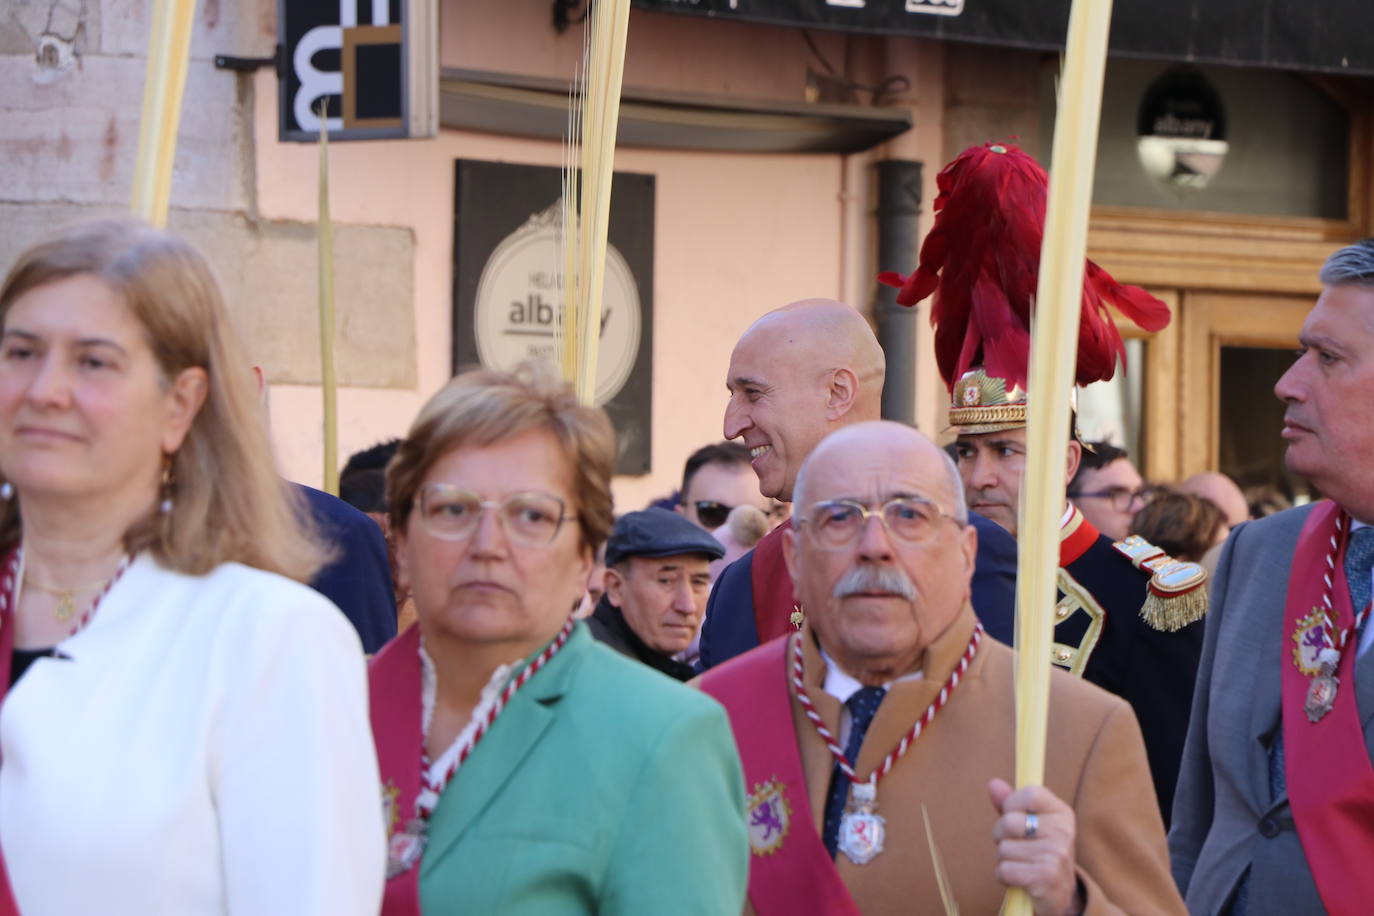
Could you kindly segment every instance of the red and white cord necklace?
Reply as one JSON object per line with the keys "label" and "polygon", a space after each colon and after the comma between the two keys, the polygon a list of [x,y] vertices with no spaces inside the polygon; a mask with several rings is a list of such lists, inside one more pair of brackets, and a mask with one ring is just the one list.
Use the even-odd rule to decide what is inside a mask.
{"label": "red and white cord necklace", "polygon": [[570,616],[554,640],[515,677],[511,679],[459,747],[451,765],[437,776],[431,770],[431,764],[422,742],[420,760],[421,788],[417,795],[415,816],[390,838],[388,851],[387,877],[392,878],[409,870],[421,859],[427,841],[428,823],[444,790],[517,691],[553,659],[566,643],[576,624],[576,618]]}
{"label": "red and white cord necklace", "polygon": [[861,780],[815,708],[805,688],[802,636],[794,637],[793,647],[792,682],[798,699],[807,717],[825,743],[840,770],[851,782],[849,801],[841,820],[837,848],[857,864],[865,864],[882,851],[886,820],[875,813],[877,784],[891,769],[929,725],[957,687],[977,653],[984,633],[982,623],[976,623],[965,652],[926,711],[866,779]]}
{"label": "red and white cord necklace", "polygon": [[[0,586],[0,613],[6,613],[12,610],[17,610],[17,600],[21,583],[23,579],[23,549],[21,545],[12,555]],[[122,576],[133,560],[128,554],[123,554],[117,568],[63,639],[70,639],[88,626],[105,597]]]}
{"label": "red and white cord necklace", "polygon": [[1323,646],[1316,654],[1318,670],[1311,680],[1305,704],[1305,712],[1309,720],[1314,723],[1319,721],[1333,708],[1339,683],[1336,673],[1352,636],[1358,633],[1370,613],[1371,603],[1367,604],[1355,614],[1352,627],[1339,627],[1333,605],[1333,591],[1336,578],[1335,561],[1339,552],[1348,516],[1341,511],[1337,516],[1329,544],[1323,576],[1323,584],[1320,633]]}

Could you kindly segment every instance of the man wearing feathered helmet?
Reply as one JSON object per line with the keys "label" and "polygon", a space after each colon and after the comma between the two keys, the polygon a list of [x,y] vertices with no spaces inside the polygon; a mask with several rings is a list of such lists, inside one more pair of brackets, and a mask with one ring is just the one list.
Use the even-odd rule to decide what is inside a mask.
{"label": "man wearing feathered helmet", "polygon": [[[909,276],[882,274],[879,280],[901,288],[896,301],[909,306],[933,294],[932,318],[938,366],[951,394],[949,420],[969,508],[995,520],[1015,536],[1025,458],[1031,313],[1036,290],[1048,186],[1047,173],[1028,155],[1011,145],[991,144],[968,149],[939,173],[935,224],[922,245],[917,271]],[[1195,564],[1178,562],[1136,535],[1115,543],[1101,534],[1067,501],[1062,519],[1053,663],[1128,700],[1141,723],[1161,811],[1167,825],[1188,721],[1207,604],[1206,573]],[[1086,265],[1075,379],[1079,386],[1111,378],[1125,350],[1105,306],[1110,303],[1146,331],[1159,331],[1170,320],[1167,306],[1141,288],[1119,284],[1091,260]],[[1065,481],[1074,477],[1083,448],[1076,431],[1065,446]]]}

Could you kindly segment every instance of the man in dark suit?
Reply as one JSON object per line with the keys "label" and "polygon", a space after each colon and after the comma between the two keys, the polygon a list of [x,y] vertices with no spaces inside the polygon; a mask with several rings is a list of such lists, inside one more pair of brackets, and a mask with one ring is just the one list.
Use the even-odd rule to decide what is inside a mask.
{"label": "man in dark suit", "polygon": [[1301,331],[1299,356],[1274,389],[1287,406],[1283,430],[1288,468],[1306,477],[1329,499],[1237,526],[1226,543],[1218,566],[1170,837],[1173,872],[1191,912],[1245,914],[1366,913],[1374,897],[1374,652],[1368,652],[1374,628],[1361,625],[1369,607],[1374,541],[1374,398],[1374,239],[1368,239],[1332,254],[1320,274],[1324,289]]}
{"label": "man in dark suit", "polygon": [[[765,315],[747,329],[733,350],[726,384],[731,394],[723,420],[726,439],[743,438],[763,495],[790,502],[797,473],[806,457],[828,433],[854,423],[880,419],[886,357],[866,321],[852,308],[834,300],[799,301]],[[710,597],[700,643],[700,668],[704,670],[801,626],[805,610],[796,602],[781,551],[782,533],[791,526],[788,522],[769,533],[752,550],[723,571]],[[1007,538],[983,534],[992,527],[978,519],[979,551],[974,596],[975,609],[996,637],[1009,640],[1014,606],[1015,553]]]}
{"label": "man in dark suit", "polygon": [[295,483],[309,509],[313,519],[324,539],[337,552],[334,560],[316,574],[310,585],[337,605],[357,631],[365,653],[371,655],[380,649],[397,632],[397,614],[385,540],[380,527],[369,516],[330,494]]}

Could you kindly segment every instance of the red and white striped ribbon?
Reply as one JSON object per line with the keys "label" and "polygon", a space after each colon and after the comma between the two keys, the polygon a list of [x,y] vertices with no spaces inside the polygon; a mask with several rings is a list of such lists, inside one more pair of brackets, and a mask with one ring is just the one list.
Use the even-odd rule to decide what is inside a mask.
{"label": "red and white striped ribbon", "polygon": [[121,559],[116,571],[80,618],[76,625],[68,634],[69,638],[82,630],[89,624],[103,600],[113,587],[120,579],[131,563],[131,557],[126,553]]}
{"label": "red and white striped ribbon", "polygon": [[421,775],[423,787],[416,800],[416,814],[423,821],[427,822],[433,812],[444,789],[471,754],[481,739],[489,730],[515,693],[522,687],[560,651],[566,643],[576,623],[576,618],[570,616],[557,636],[538,656],[510,681],[477,725],[471,735],[460,748],[454,761],[440,777],[436,778],[431,774],[429,757],[422,749],[421,764]]}
{"label": "red and white striped ribbon", "polygon": [[805,714],[827,746],[840,769],[853,783],[868,782],[874,785],[888,773],[930,723],[952,694],[978,651],[985,630],[980,623],[976,623],[965,652],[934,700],[923,714],[866,780],[861,780],[854,771],[852,765],[817,712],[805,688],[803,650],[800,635],[793,637],[793,685]]}
{"label": "red and white striped ribbon", "polygon": [[1370,612],[1370,604],[1356,612],[1353,626],[1348,628],[1338,628],[1335,618],[1332,600],[1335,577],[1335,562],[1339,549],[1346,521],[1346,514],[1342,512],[1337,516],[1326,559],[1326,568],[1323,574],[1324,588],[1322,597],[1325,622],[1323,635],[1328,646],[1343,654],[1351,636],[1358,632]]}

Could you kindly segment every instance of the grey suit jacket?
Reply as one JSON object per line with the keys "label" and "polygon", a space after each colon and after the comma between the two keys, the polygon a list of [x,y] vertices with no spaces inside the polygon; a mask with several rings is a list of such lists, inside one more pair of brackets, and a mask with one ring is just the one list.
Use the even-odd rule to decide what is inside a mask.
{"label": "grey suit jacket", "polygon": [[[1247,914],[1312,914],[1324,912],[1297,834],[1285,792],[1271,799],[1267,750],[1281,726],[1281,667],[1293,662],[1283,623],[1291,562],[1299,533],[1311,507],[1301,507],[1235,528],[1226,543],[1214,578],[1193,708],[1175,799],[1169,842],[1173,873],[1192,915],[1222,913],[1248,865],[1251,870]],[[1371,716],[1374,712],[1374,653],[1361,655],[1355,670],[1356,694],[1368,751],[1374,756]]]}

